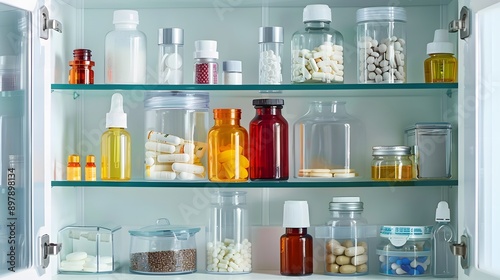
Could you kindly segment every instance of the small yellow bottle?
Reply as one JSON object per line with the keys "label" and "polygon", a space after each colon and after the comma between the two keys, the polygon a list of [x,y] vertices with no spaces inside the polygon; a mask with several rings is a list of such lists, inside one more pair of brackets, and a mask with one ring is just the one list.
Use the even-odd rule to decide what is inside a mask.
{"label": "small yellow bottle", "polygon": [[72,154],[68,156],[67,171],[66,170],[67,176],[67,180],[70,181],[81,181],[81,170],[80,159],[79,155],[76,154]]}
{"label": "small yellow bottle", "polygon": [[444,29],[439,29],[435,31],[434,37],[434,41],[427,45],[427,53],[431,56],[425,60],[424,65],[425,83],[453,83],[457,82],[457,69],[458,65],[457,60],[453,55],[453,44],[448,41],[448,30]]}
{"label": "small yellow bottle", "polygon": [[95,156],[93,155],[87,155],[86,159],[85,172],[85,181],[96,181],[96,171]]}
{"label": "small yellow bottle", "polygon": [[106,114],[106,126],[108,130],[104,132],[101,138],[101,180],[130,180],[131,176],[131,139],[130,135],[126,129],[127,125],[127,116],[123,109],[123,98],[121,94],[116,93],[112,96],[110,112]]}

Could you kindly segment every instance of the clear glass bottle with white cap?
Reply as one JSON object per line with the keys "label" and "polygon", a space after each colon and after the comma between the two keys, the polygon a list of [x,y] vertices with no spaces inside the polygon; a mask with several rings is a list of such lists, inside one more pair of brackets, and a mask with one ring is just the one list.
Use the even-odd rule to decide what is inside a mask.
{"label": "clear glass bottle with white cap", "polygon": [[139,16],[137,11],[133,10],[115,10],[113,17],[113,22],[115,29],[107,34],[105,40],[105,83],[112,83],[137,84],[142,84],[146,83],[146,67],[147,63],[146,56],[146,47],[147,43],[145,34],[136,28],[139,23]]}
{"label": "clear glass bottle with white cap", "polygon": [[184,36],[184,32],[182,28],[160,28],[158,31],[158,44],[159,48],[158,65],[158,84],[183,84],[183,54]]}
{"label": "clear glass bottle with white cap", "polygon": [[425,83],[452,83],[457,82],[458,63],[453,53],[453,45],[448,38],[448,30],[444,29],[435,30],[433,42],[427,44],[427,53],[430,57],[425,60],[424,65]]}
{"label": "clear glass bottle with white cap", "polygon": [[454,278],[457,272],[457,263],[456,258],[450,248],[450,247],[455,241],[456,236],[455,231],[450,222],[450,210],[446,201],[440,201],[436,209],[435,219],[436,223],[433,228],[432,237],[433,242],[432,249],[433,252],[432,265],[433,276],[443,278]]}
{"label": "clear glass bottle with white cap", "polygon": [[233,60],[223,61],[223,83],[227,85],[241,85],[242,83],[242,63],[241,61]]}
{"label": "clear glass bottle with white cap", "polygon": [[291,46],[291,77],[292,83],[343,83],[344,79],[343,37],[340,32],[330,27],[332,19],[331,10],[328,5],[320,4],[306,6],[303,11],[303,21],[305,25],[305,30],[295,32],[292,37]]}
{"label": "clear glass bottle with white cap", "polygon": [[286,231],[280,238],[280,271],[281,275],[290,276],[300,276],[311,275],[313,272],[313,237],[307,233],[307,229],[310,225],[309,220],[309,213],[307,201],[285,201],[284,205],[283,222],[283,226]]}
{"label": "clear glass bottle with white cap", "polygon": [[275,26],[271,26],[267,27],[259,27],[259,84],[281,84],[283,80],[282,75],[282,68],[283,44],[283,27]]}
{"label": "clear glass bottle with white cap", "polygon": [[195,42],[195,48],[194,57],[195,61],[194,68],[194,84],[218,84],[218,66],[217,59],[219,58],[219,54],[217,51],[217,41],[211,40],[199,40]]}

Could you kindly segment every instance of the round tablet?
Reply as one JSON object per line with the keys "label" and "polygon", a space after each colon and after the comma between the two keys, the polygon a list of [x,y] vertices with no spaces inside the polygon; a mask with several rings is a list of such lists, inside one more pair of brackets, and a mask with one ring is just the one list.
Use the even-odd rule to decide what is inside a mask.
{"label": "round tablet", "polygon": [[316,173],[331,173],[330,169],[311,169],[311,172]]}
{"label": "round tablet", "polygon": [[180,70],[170,70],[168,77],[166,78],[169,85],[170,84],[181,84],[182,82],[182,71]]}
{"label": "round tablet", "polygon": [[66,260],[69,261],[74,261],[85,260],[87,258],[87,254],[86,252],[78,251],[76,252],[71,253],[67,255],[66,256]]}
{"label": "round tablet", "polygon": [[330,178],[332,177],[332,173],[322,172],[312,172],[308,175],[311,177],[326,177]]}
{"label": "round tablet", "polygon": [[350,178],[355,177],[356,174],[354,173],[335,173],[334,176],[336,178]]}
{"label": "round tablet", "polygon": [[171,53],[173,54],[168,54],[165,60],[165,66],[171,69],[180,69],[182,66],[182,58],[180,54],[176,53]]}

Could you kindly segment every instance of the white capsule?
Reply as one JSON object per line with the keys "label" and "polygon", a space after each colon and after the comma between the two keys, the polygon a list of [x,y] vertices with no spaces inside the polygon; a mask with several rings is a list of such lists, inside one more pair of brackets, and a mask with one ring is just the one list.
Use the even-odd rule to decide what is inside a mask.
{"label": "white capsule", "polygon": [[183,172],[179,172],[177,176],[179,179],[184,180],[191,180],[202,179],[201,177],[195,176],[197,175],[193,173]]}
{"label": "white capsule", "polygon": [[154,158],[150,157],[146,157],[148,158],[145,158],[145,165],[147,166],[151,166],[155,164],[155,162]]}
{"label": "white capsule", "polygon": [[175,146],[168,144],[167,144],[156,142],[147,141],[145,145],[146,150],[151,151],[165,153],[172,153],[176,151]]}
{"label": "white capsule", "polygon": [[164,134],[159,132],[153,131],[148,131],[147,135],[147,139],[151,141],[162,143],[170,144],[172,145],[176,145],[176,146],[181,144],[185,141],[183,139],[177,136],[168,134]]}
{"label": "white capsule", "polygon": [[176,173],[171,171],[151,171],[150,174],[151,178],[157,180],[174,180],[176,177]]}
{"label": "white capsule", "polygon": [[157,161],[161,163],[178,162],[188,162],[190,159],[190,155],[186,153],[181,153],[183,154],[162,154],[157,156]]}

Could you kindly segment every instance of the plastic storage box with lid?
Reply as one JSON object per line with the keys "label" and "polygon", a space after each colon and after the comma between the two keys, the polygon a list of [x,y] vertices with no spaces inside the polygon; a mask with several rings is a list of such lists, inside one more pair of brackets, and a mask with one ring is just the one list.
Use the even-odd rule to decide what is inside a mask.
{"label": "plastic storage box with lid", "polygon": [[379,271],[381,274],[395,276],[426,276],[431,274],[431,266],[432,246],[431,242],[432,234],[432,226],[381,226],[380,233],[381,241],[377,248],[377,254],[379,257],[380,267]]}
{"label": "plastic storage box with lid", "polygon": [[162,218],[157,220],[155,224],[138,229],[129,231],[131,237],[130,242],[130,271],[143,274],[174,274],[191,273],[196,271],[197,257],[197,253],[195,235],[201,229],[198,227],[194,227],[171,225],[168,219]]}
{"label": "plastic storage box with lid", "polygon": [[119,249],[123,248],[117,233],[122,228],[119,226],[98,226],[73,225],[62,228],[58,233],[58,243],[63,244],[59,256],[58,269],[59,273],[109,273],[114,271],[120,267],[116,257],[120,255]]}

